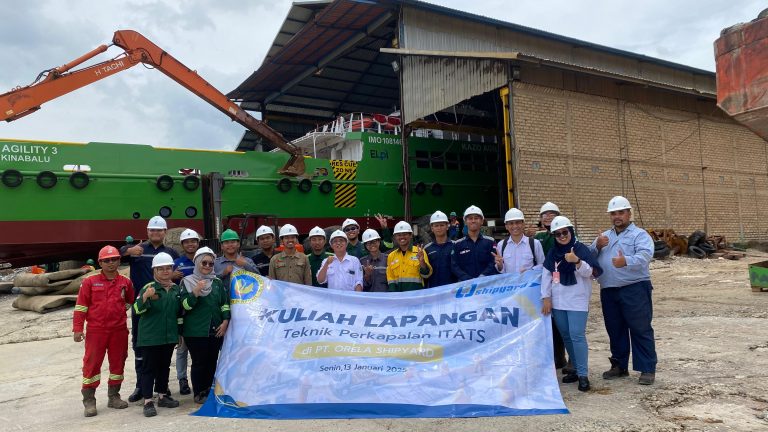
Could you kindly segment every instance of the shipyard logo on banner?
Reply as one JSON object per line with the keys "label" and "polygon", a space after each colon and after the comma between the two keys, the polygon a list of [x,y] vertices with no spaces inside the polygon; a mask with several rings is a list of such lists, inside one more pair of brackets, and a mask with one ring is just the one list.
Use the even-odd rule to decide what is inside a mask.
{"label": "shipyard logo on banner", "polygon": [[196,415],[226,417],[285,419],[314,418],[463,417],[551,414],[568,413],[559,391],[552,353],[551,319],[540,314],[540,272],[528,272],[521,275],[496,275],[437,288],[400,293],[364,293],[330,290],[270,280],[245,271],[232,274],[232,316],[217,367],[214,389]]}

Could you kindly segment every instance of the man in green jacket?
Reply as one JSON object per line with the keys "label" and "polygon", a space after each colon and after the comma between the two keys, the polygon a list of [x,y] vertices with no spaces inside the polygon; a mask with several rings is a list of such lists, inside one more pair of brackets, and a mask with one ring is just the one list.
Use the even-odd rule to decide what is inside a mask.
{"label": "man in green jacket", "polygon": [[310,252],[306,254],[310,264],[312,281],[312,285],[316,287],[327,288],[327,283],[320,284],[317,279],[317,274],[323,261],[333,254],[326,251],[326,234],[324,230],[318,226],[316,226],[309,231]]}

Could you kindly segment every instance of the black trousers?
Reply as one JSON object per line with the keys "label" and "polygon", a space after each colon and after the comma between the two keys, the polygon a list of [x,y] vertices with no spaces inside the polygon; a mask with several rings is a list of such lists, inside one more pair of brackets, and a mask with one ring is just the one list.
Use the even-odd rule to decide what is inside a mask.
{"label": "black trousers", "polygon": [[566,366],[567,362],[565,352],[565,346],[562,338],[560,333],[557,328],[553,314],[552,316],[553,339],[554,357],[554,361],[556,369],[558,369]]}
{"label": "black trousers", "polygon": [[207,337],[184,337],[192,359],[191,372],[192,389],[195,395],[202,393],[207,394],[213,383],[219,352],[222,346],[223,338],[219,338],[212,336]]}
{"label": "black trousers", "polygon": [[141,380],[143,361],[143,355],[142,348],[137,346],[140,315],[137,315],[132,306],[131,311],[131,338],[132,348],[134,352],[134,364],[137,377],[136,384],[136,388],[141,388]]}
{"label": "black trousers", "polygon": [[141,391],[144,399],[150,399],[153,395],[153,383],[155,390],[159,393],[165,393],[168,389],[169,369],[174,350],[176,344],[166,344],[162,345],[147,346],[141,347],[144,357],[144,361],[141,376]]}

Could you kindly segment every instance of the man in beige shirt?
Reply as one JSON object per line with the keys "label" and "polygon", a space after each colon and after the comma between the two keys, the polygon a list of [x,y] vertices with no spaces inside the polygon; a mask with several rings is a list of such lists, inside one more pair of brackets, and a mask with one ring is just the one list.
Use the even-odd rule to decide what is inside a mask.
{"label": "man in beige shirt", "polygon": [[297,251],[296,246],[298,239],[298,233],[295,227],[290,224],[286,224],[279,230],[279,237],[284,247],[284,251],[274,255],[270,260],[268,277],[271,279],[311,286],[312,286],[312,281],[310,265],[306,255]]}

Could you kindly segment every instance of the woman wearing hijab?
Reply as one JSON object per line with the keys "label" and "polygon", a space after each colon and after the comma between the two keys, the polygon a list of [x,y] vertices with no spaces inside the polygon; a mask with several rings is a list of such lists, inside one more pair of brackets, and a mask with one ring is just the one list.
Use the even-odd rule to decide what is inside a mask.
{"label": "woman wearing hijab", "polygon": [[552,221],[551,230],[555,243],[546,256],[542,277],[541,293],[543,302],[542,314],[547,315],[551,312],[565,344],[569,357],[573,362],[576,370],[575,374],[568,374],[563,377],[562,383],[578,382],[579,391],[588,391],[590,387],[588,376],[588,347],[585,333],[592,286],[591,277],[600,275],[602,271],[586,246],[576,240],[573,225],[567,217],[557,216]]}
{"label": "woman wearing hijab", "polygon": [[166,395],[168,388],[169,368],[174,349],[179,340],[178,321],[180,316],[179,297],[179,287],[172,282],[174,260],[168,253],[160,252],[152,259],[153,280],[142,288],[133,306],[135,312],[140,318],[137,345],[142,348],[144,365],[140,378],[140,387],[144,402],[143,413],[147,418],[157,415],[153,400],[153,385],[158,394],[157,407],[175,408],[179,406],[179,402]]}
{"label": "woman wearing hijab", "polygon": [[223,337],[226,332],[230,318],[230,301],[228,291],[221,280],[215,277],[214,270],[215,253],[209,247],[203,247],[196,252],[194,258],[194,269],[192,274],[183,278],[181,284],[181,301],[184,312],[184,317],[182,334],[187,345],[192,359],[191,376],[194,401],[199,404],[204,404],[213,382],[219,352],[222,346]]}

